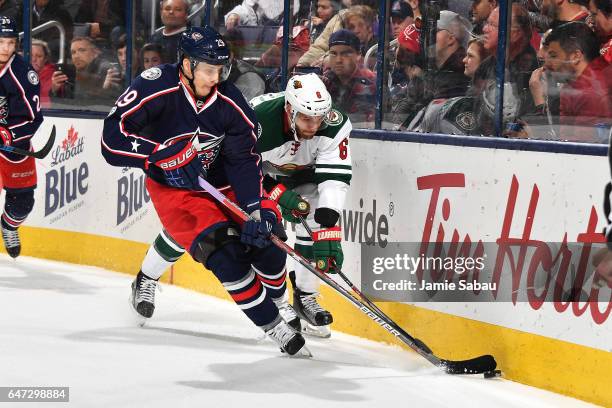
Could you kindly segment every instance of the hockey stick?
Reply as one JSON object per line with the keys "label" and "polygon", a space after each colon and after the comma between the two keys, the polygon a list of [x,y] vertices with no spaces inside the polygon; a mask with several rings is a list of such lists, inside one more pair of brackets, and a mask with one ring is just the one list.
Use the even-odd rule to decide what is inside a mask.
{"label": "hockey stick", "polygon": [[[420,354],[422,355],[435,365],[441,366],[448,374],[463,374],[486,373],[493,372],[497,366],[493,356],[487,355],[480,356],[469,360],[459,361],[437,359],[440,363],[436,363],[426,356],[423,352],[433,356],[433,353],[429,347],[420,340],[412,337],[379,308],[351,282],[349,278],[339,268],[335,271],[350,288],[370,309],[374,311],[378,317],[401,335],[399,336],[391,330],[385,327],[389,331]],[[313,237],[313,233],[311,229],[304,218],[300,216],[299,220],[311,238]],[[402,336],[411,340],[420,350],[417,350],[405,341]]]}
{"label": "hockey stick", "polygon": [[31,157],[38,159],[42,159],[46,157],[52,148],[55,141],[56,133],[56,129],[55,125],[53,125],[50,136],[48,140],[44,146],[38,151],[31,151],[8,145],[4,145],[0,146],[0,150],[21,155]]}
{"label": "hockey stick", "polygon": [[[495,359],[490,355],[485,355],[462,361],[440,359],[421,341],[411,336],[397,325],[382,312],[378,313],[374,310],[352,295],[344,288],[324,273],[316,269],[304,258],[288,245],[272,233],[271,241],[278,247],[343,296],[370,318],[434,365],[443,369],[448,374],[468,374],[489,373],[496,369]],[[250,216],[202,177],[199,177],[199,185],[235,216],[244,221],[251,220]]]}

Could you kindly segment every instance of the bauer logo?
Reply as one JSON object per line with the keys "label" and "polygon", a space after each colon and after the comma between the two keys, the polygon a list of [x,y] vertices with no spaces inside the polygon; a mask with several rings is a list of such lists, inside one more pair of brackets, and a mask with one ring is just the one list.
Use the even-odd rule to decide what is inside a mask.
{"label": "bauer logo", "polygon": [[[128,229],[141,219],[147,213],[146,204],[150,202],[150,197],[146,189],[145,180],[145,176],[137,172],[131,171],[117,180],[117,200],[116,223],[117,227],[122,224],[122,231]],[[127,224],[124,223],[129,220]]]}
{"label": "bauer logo", "polygon": [[68,131],[66,138],[62,140],[61,145],[59,145],[51,155],[52,159],[51,166],[55,166],[67,161],[71,158],[83,153],[84,149],[84,142],[83,137],[79,138],[78,132],[75,130],[74,126],[71,126]]}
{"label": "bauer logo", "polygon": [[341,223],[344,233],[344,240],[349,242],[364,243],[370,245],[378,244],[382,249],[387,245],[389,232],[389,217],[381,212],[379,215],[380,208],[377,209],[377,200],[372,200],[371,205],[364,208],[364,198],[359,199],[359,210],[345,209],[342,212]]}

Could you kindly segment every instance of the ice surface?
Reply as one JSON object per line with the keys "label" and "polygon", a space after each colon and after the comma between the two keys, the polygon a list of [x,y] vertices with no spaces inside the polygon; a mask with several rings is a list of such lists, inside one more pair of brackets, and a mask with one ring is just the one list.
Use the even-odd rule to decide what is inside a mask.
{"label": "ice surface", "polygon": [[14,261],[1,254],[0,259],[0,386],[70,386],[70,404],[45,403],[44,407],[60,406],[83,407],[242,407],[419,407],[570,407],[591,406],[577,400],[501,379],[484,379],[480,376],[457,377],[441,373],[418,355],[401,349],[334,332],[331,339],[306,339],[314,358],[308,360],[288,358],[250,322],[234,304],[173,286],[163,285],[163,291],[157,293],[157,307],[154,317],[142,327],[128,303],[131,277],[101,269],[22,257]]}

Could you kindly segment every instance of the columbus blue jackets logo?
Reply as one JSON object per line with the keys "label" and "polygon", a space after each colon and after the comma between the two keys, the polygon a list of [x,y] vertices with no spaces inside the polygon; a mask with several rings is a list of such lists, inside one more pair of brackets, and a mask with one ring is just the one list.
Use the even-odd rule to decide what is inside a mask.
{"label": "columbus blue jackets logo", "polygon": [[194,32],[191,34],[191,38],[196,41],[198,41],[202,39],[203,37],[201,33],[198,32]]}
{"label": "columbus blue jackets logo", "polygon": [[141,73],[141,77],[148,80],[155,80],[161,77],[162,73],[161,69],[157,67],[153,67],[146,70]]}
{"label": "columbus blue jackets logo", "polygon": [[8,116],[8,105],[6,97],[0,96],[0,122],[1,124],[5,124],[7,123],[6,119]]}
{"label": "columbus blue jackets logo", "polygon": [[33,85],[38,85],[39,83],[39,79],[38,75],[35,71],[31,70],[29,71],[28,71],[27,75],[29,82]]}
{"label": "columbus blue jackets logo", "polygon": [[335,109],[331,109],[327,114],[324,119],[324,121],[327,125],[334,126],[339,124],[342,123],[343,119],[343,115],[339,111]]}
{"label": "columbus blue jackets logo", "polygon": [[224,135],[218,136],[208,133],[202,132],[198,129],[195,134],[198,135],[198,140],[199,144],[198,151],[198,156],[203,164],[204,168],[208,169],[218,155],[220,151],[222,143],[224,139]]}

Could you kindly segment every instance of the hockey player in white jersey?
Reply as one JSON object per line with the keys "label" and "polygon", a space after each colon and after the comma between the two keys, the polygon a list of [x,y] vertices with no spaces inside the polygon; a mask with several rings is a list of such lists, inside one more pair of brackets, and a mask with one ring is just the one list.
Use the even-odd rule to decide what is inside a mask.
{"label": "hockey player in white jersey", "polygon": [[[332,106],[331,97],[322,81],[314,74],[293,76],[288,82],[285,92],[264,95],[254,98],[251,102],[260,126],[257,148],[263,159],[263,169],[266,174],[263,187],[279,205],[285,219],[296,224],[296,251],[308,259],[314,261],[317,268],[325,272],[332,273],[343,264],[343,256],[339,220],[352,175],[349,139],[352,126],[347,115]],[[333,320],[331,313],[320,306],[317,299],[320,282],[314,275],[297,263],[289,264],[294,288],[293,306],[308,331],[318,335],[329,336],[328,326]],[[143,261],[141,273],[153,279],[158,279],[168,267],[182,255],[183,250],[164,230],[154,242]],[[296,328],[299,323],[290,310],[281,310],[284,318]],[[314,233],[312,239],[301,224],[298,216],[303,216]],[[153,311],[154,298],[141,300],[150,304],[147,310]]]}

